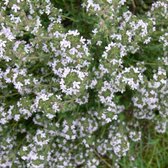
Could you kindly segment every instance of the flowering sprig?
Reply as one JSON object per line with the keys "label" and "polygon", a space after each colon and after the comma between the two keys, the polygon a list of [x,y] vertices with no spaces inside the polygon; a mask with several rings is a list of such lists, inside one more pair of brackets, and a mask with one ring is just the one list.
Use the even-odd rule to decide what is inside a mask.
{"label": "flowering sprig", "polygon": [[[0,4],[0,118],[0,167],[26,167],[41,168],[45,167],[72,168],[79,166],[87,168],[96,168],[102,163],[109,167],[108,159],[113,159],[115,167],[118,167],[119,160],[129,152],[131,141],[138,142],[143,135],[141,121],[150,121],[154,126],[157,132],[162,133],[166,132],[166,128],[168,116],[168,81],[167,76],[168,54],[167,50],[168,44],[167,22],[168,17],[167,12],[168,7],[167,0],[163,0],[153,3],[150,10],[147,12],[146,17],[136,15],[128,9],[126,0],[109,0],[105,1],[91,0],[84,0],[82,6],[88,15],[95,21],[92,25],[91,38],[85,39],[78,30],[70,30],[63,26],[63,18],[69,18],[63,15],[62,9],[58,9],[53,1],[47,0],[42,1],[20,0],[12,0],[14,1],[3,0]],[[156,46],[154,50],[150,50],[152,46]]]}

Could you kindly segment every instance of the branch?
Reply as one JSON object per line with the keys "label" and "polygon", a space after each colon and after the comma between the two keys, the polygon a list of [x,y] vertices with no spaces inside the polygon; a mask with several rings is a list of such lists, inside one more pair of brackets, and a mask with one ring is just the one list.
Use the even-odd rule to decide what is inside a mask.
{"label": "branch", "polygon": [[99,154],[95,149],[94,152],[101,161],[104,162],[105,165],[110,168],[114,168],[100,155]]}

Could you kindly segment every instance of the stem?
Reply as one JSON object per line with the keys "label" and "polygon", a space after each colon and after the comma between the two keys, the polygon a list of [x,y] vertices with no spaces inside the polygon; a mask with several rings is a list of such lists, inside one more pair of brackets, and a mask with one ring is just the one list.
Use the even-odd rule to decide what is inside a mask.
{"label": "stem", "polygon": [[8,95],[4,96],[0,96],[0,98],[4,98],[11,97],[17,95],[19,95],[19,93],[15,93]]}
{"label": "stem", "polygon": [[70,17],[63,15],[60,16],[63,18],[65,18],[70,20],[74,22],[76,22],[78,21]]}
{"label": "stem", "polygon": [[95,149],[94,152],[101,161],[104,162],[105,165],[110,168],[114,168],[100,155],[99,154]]}
{"label": "stem", "polygon": [[135,13],[136,7],[135,1],[133,0],[132,0],[133,12],[134,13]]}

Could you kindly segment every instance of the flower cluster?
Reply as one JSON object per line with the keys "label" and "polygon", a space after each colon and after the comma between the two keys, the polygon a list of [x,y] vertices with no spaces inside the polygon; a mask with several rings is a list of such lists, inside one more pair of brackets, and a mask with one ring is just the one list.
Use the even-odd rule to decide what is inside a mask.
{"label": "flower cluster", "polygon": [[45,167],[62,168],[73,168],[79,166],[86,168],[95,168],[104,162],[103,156],[109,159],[116,158],[114,162],[115,168],[121,157],[126,156],[132,141],[136,142],[140,140],[143,135],[141,121],[152,121],[157,132],[161,133],[165,133],[168,118],[168,34],[166,25],[168,20],[168,4],[167,0],[161,0],[153,3],[145,18],[133,14],[128,8],[126,0],[85,0],[81,5],[89,16],[95,20],[91,33],[91,37],[87,39],[82,36],[78,30],[68,30],[63,25],[62,19],[64,15],[62,9],[58,9],[53,0],[15,0],[11,1],[7,0],[0,1],[0,135],[1,139],[0,144],[0,167],[4,168],[9,167],[20,167],[41,168]]}

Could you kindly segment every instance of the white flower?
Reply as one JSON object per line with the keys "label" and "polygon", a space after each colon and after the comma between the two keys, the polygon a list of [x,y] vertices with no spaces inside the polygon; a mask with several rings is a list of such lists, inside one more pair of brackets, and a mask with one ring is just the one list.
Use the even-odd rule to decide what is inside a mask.
{"label": "white flower", "polygon": [[98,31],[96,27],[93,31],[92,29],[92,32],[95,36],[98,32]]}
{"label": "white flower", "polygon": [[52,109],[56,112],[60,112],[58,111],[60,110],[58,104],[56,102],[52,105]]}
{"label": "white flower", "polygon": [[67,39],[63,39],[60,43],[61,49],[68,48],[72,47],[71,46],[71,42],[66,40]]}
{"label": "white flower", "polygon": [[74,81],[73,84],[73,88],[76,89],[80,89],[80,82],[78,82]]}
{"label": "white flower", "polygon": [[19,9],[20,11],[20,7],[15,4],[14,3],[11,9],[16,13]]}
{"label": "white flower", "polygon": [[15,116],[14,114],[14,120],[17,121],[20,119],[20,114],[16,114]]}

